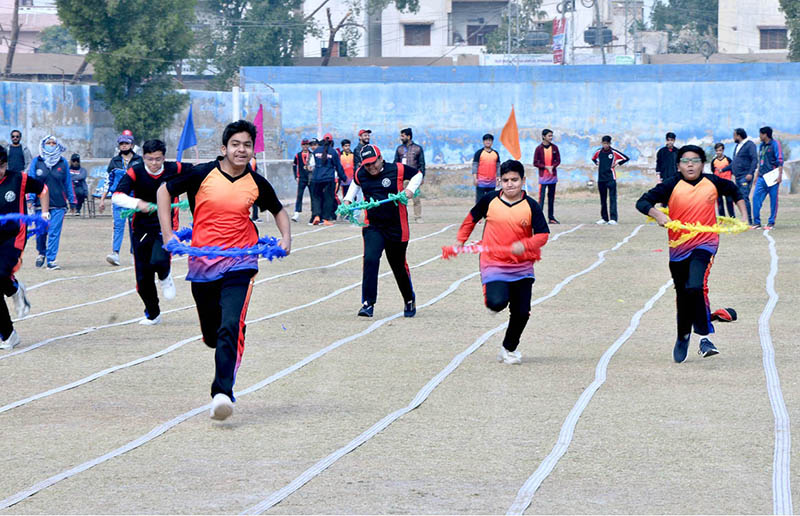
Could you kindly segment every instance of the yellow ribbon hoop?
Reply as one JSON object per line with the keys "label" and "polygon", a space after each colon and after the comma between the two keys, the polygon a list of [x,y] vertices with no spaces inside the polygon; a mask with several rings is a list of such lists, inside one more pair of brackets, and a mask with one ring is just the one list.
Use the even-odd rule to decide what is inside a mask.
{"label": "yellow ribbon hoop", "polygon": [[[731,217],[718,216],[716,225],[711,226],[703,225],[699,223],[686,223],[676,220],[672,220],[665,224],[665,228],[675,231],[682,230],[688,232],[682,234],[678,239],[669,241],[669,247],[673,248],[682,244],[701,233],[734,234],[741,233],[749,229],[748,224],[738,219]],[[668,215],[669,211],[667,207],[658,209]],[[653,218],[648,216],[647,222],[656,222]]]}

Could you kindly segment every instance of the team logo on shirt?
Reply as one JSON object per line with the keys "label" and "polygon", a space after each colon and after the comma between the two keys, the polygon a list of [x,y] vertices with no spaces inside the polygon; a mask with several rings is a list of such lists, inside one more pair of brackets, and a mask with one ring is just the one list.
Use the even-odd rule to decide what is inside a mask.
{"label": "team logo on shirt", "polygon": [[520,221],[520,225],[523,227],[527,227],[529,223],[529,221],[525,219],[523,219]]}
{"label": "team logo on shirt", "polygon": [[388,178],[384,178],[381,183],[383,187],[388,188],[391,186],[391,180]]}
{"label": "team logo on shirt", "polygon": [[16,194],[12,191],[7,191],[5,195],[5,200],[10,203],[15,201],[16,199]]}
{"label": "team logo on shirt", "polygon": [[37,169],[36,174],[37,176],[41,176],[43,174],[43,170],[39,169]]}

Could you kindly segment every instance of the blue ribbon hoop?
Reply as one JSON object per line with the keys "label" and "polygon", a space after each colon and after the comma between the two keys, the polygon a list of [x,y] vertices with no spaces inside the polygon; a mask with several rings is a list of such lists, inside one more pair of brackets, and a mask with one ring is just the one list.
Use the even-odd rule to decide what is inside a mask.
{"label": "blue ribbon hoop", "polygon": [[163,246],[165,250],[173,254],[180,255],[186,255],[194,257],[234,257],[257,256],[265,258],[271,261],[275,258],[281,258],[286,256],[286,252],[278,244],[278,239],[274,237],[260,237],[256,245],[244,248],[235,247],[222,249],[220,246],[215,246],[193,247],[182,242],[191,240],[192,234],[192,228],[183,228],[173,233],[178,240],[172,240]]}
{"label": "blue ribbon hoop", "polygon": [[49,226],[49,222],[43,218],[40,214],[27,215],[16,213],[12,213],[8,214],[0,215],[0,224],[12,221],[26,225],[35,224],[29,228],[28,238],[35,235],[42,235],[47,234]]}

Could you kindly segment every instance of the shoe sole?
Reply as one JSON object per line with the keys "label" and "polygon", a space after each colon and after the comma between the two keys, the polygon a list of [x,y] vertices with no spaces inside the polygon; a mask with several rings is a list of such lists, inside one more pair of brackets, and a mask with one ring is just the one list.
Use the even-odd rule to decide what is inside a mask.
{"label": "shoe sole", "polygon": [[371,314],[361,313],[356,314],[360,317],[365,317],[370,318],[374,316]]}
{"label": "shoe sole", "polygon": [[112,260],[108,258],[106,258],[106,261],[110,264],[114,266],[119,266],[119,262],[116,262],[116,263]]}
{"label": "shoe sole", "polygon": [[708,350],[704,352],[701,353],[701,356],[704,358],[716,355],[720,354],[719,353],[719,351],[715,349],[711,350]]}

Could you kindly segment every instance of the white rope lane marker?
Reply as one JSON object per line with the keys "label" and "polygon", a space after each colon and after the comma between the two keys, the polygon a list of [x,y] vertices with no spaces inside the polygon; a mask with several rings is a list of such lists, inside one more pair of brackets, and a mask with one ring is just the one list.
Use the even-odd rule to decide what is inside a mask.
{"label": "white rope lane marker", "polygon": [[[69,334],[49,338],[34,344],[0,356],[0,361],[15,356],[34,350],[51,343],[74,337],[88,334],[99,330],[117,327],[137,323],[145,317],[141,316],[132,319],[103,325],[88,327]],[[363,257],[362,253],[330,264],[320,266],[302,268],[260,279],[254,282],[254,286],[267,282],[305,272],[334,268],[338,266]],[[442,233],[452,228],[455,224],[451,224],[441,229],[425,235],[410,240],[409,242],[414,242],[423,240]],[[195,307],[195,304],[185,306],[160,312],[164,315],[187,310]]]}
{"label": "white rope lane marker", "polygon": [[[507,328],[509,322],[505,322],[480,336],[475,342],[462,352],[454,357],[451,362],[427,383],[416,395],[408,405],[387,415],[350,442],[319,461],[305,471],[284,487],[274,492],[261,502],[245,510],[240,514],[260,514],[283,501],[337,461],[357,448],[385,429],[398,419],[417,408],[428,398],[435,388],[439,386],[450,374],[456,370],[465,359],[481,347],[489,338]],[[636,235],[644,225],[639,225],[624,239],[611,248],[598,253],[598,259],[588,267],[567,277],[559,283],[546,295],[538,298],[531,303],[531,308],[554,297],[568,284],[575,279],[588,273],[596,268],[604,262],[607,253],[618,249]]]}
{"label": "white rope lane marker", "polygon": [[[203,335],[197,335],[178,342],[164,349],[149,355],[135,359],[126,363],[108,368],[70,383],[9,403],[0,407],[0,414],[27,404],[80,386],[117,371],[129,368],[165,355],[180,348],[189,343],[200,340]],[[310,302],[251,320],[245,322],[250,325],[277,317],[321,303],[359,286],[360,281],[341,288],[329,294]],[[328,265],[293,271],[261,280],[262,282],[294,274],[308,270],[330,268],[363,257],[359,255],[354,257],[347,258]],[[416,238],[416,240],[422,240],[443,232],[455,226],[450,225],[431,234]],[[438,259],[440,254],[411,267],[412,269],[424,266]],[[389,275],[390,270],[378,276],[383,277]],[[194,306],[194,305],[180,309],[186,309]]]}
{"label": "white rope lane marker", "polygon": [[578,420],[596,392],[603,384],[607,377],[607,367],[612,357],[637,329],[641,319],[665,293],[672,284],[671,278],[647,301],[643,307],[634,314],[628,327],[623,333],[605,352],[601,357],[596,367],[594,380],[582,393],[568,415],[561,428],[558,439],[553,448],[536,470],[526,481],[520,489],[514,501],[508,510],[506,515],[522,515],[531,503],[534,495],[542,483],[551,473],[560,459],[566,452],[572,440]]}
{"label": "white rope lane marker", "polygon": [[783,396],[779,375],[775,362],[775,352],[771,336],[770,325],[770,320],[779,297],[775,289],[775,278],[777,274],[779,257],[776,248],[776,243],[769,230],[765,230],[762,235],[769,241],[770,261],[770,270],[766,280],[766,288],[769,298],[758,320],[758,329],[762,353],[762,361],[765,374],[767,391],[774,418],[774,443],[772,480],[773,500],[773,513],[777,515],[786,515],[793,514],[793,510],[790,475],[791,441],[790,419]]}
{"label": "white rope lane marker", "polygon": [[[212,404],[208,403],[178,416],[154,428],[149,432],[126,444],[101,456],[59,473],[9,497],[0,501],[0,510],[10,507],[31,496],[61,481],[76,475],[116,457],[135,449],[155,439],[177,425],[195,416],[207,411]],[[326,354],[347,343],[373,332],[384,324],[402,316],[402,311],[375,322],[363,331],[337,341],[296,363],[236,394],[237,398],[259,390],[276,381],[285,377]],[[445,291],[417,308],[422,309],[437,302],[453,292],[464,282],[478,275],[479,271],[463,277],[450,285]],[[580,224],[575,227],[557,234],[550,241],[555,242],[562,235],[572,233],[584,225]],[[440,254],[410,268],[416,268],[440,259]],[[362,282],[357,282],[350,286],[344,287],[337,292],[357,287]],[[387,271],[379,276],[387,276],[392,271]],[[325,297],[333,297],[335,292]]]}

